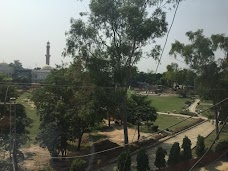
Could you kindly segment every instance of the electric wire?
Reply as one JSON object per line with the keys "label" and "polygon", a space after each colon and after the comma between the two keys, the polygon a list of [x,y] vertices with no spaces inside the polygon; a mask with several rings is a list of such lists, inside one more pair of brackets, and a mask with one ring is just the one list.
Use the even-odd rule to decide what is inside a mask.
{"label": "electric wire", "polygon": [[207,167],[212,165],[214,163],[221,159],[222,157],[228,153],[228,151],[225,152],[221,155],[208,165],[207,166]]}
{"label": "electric wire", "polygon": [[[84,155],[73,156],[65,157],[52,157],[50,158],[57,159],[65,159],[63,158],[68,159],[81,158],[90,156],[103,153],[105,152],[112,151],[112,150],[124,147],[123,145],[121,146],[120,146],[104,150],[97,152]],[[158,133],[160,133],[167,129],[168,129],[185,121],[192,118],[194,116],[191,116],[178,122],[172,125],[157,132]],[[228,100],[228,97],[226,98],[225,99],[210,107],[206,109],[201,112],[202,113],[208,110],[209,110],[214,107],[222,103],[227,100]],[[149,136],[143,138],[143,139],[148,138],[153,135],[149,135]],[[127,143],[129,144],[125,144],[125,146],[128,145],[133,144],[131,143]]]}
{"label": "electric wire", "polygon": [[162,55],[163,57],[164,50],[166,46],[170,31],[171,31],[173,25],[176,15],[180,2],[180,0],[178,0],[176,8],[174,14],[170,27],[168,31],[164,45],[160,56],[158,62],[155,72],[156,74],[158,69],[158,68],[161,63]]}
{"label": "electric wire", "polygon": [[215,138],[211,145],[208,149],[198,161],[193,165],[189,171],[192,171],[199,163],[206,155],[211,149],[212,147],[215,143],[221,132],[226,124],[226,123],[228,119],[228,117],[226,117],[226,119],[223,124],[221,128]]}
{"label": "electric wire", "polygon": [[[57,159],[66,159],[81,158],[88,157],[90,156],[99,154],[110,151],[120,148],[125,147],[123,146],[124,145],[120,146],[104,150],[97,152],[84,155],[73,156],[65,157],[52,157],[50,158]],[[191,116],[178,122],[172,125],[157,132],[158,134],[164,131],[165,130],[166,130],[185,121],[192,118],[194,116]],[[209,110],[214,107],[222,103],[227,100],[228,100],[228,97],[226,98],[225,99],[210,107],[200,112],[201,113],[202,113]],[[144,139],[148,138],[153,135],[149,135],[149,136],[142,138]],[[129,144],[125,144],[128,145],[133,144],[131,143],[127,143]]]}
{"label": "electric wire", "polygon": [[[50,157],[55,159],[60,158],[80,158],[89,156],[98,154],[110,151],[116,149],[123,147],[125,146],[120,146],[112,148],[97,152],[88,154],[86,155],[75,156],[63,157]],[[174,126],[187,120],[192,118],[194,116],[191,116],[178,122],[164,129],[159,131],[158,133],[160,133],[167,129],[168,129]],[[209,110],[214,107],[222,103],[227,100],[228,100],[228,97],[226,98],[212,106],[200,112],[201,113],[202,113]],[[129,144],[125,144],[128,145],[133,144],[131,143],[127,143]],[[146,138],[150,137],[152,135],[145,137]]]}

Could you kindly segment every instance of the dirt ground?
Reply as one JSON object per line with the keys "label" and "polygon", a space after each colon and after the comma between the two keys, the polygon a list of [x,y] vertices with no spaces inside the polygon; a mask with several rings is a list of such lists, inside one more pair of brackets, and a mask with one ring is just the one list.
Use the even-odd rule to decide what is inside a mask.
{"label": "dirt ground", "polygon": [[[124,143],[124,136],[123,127],[121,126],[114,125],[114,123],[113,123],[110,125],[116,129],[110,132],[99,132],[99,134],[104,135],[108,137],[110,141],[114,142],[120,145],[123,145]],[[128,135],[129,143],[138,141],[138,133],[136,128],[136,130],[131,128],[128,128]],[[148,133],[144,133],[140,132],[140,138],[141,140],[144,139],[142,140],[149,139],[145,137],[154,138],[155,136],[155,135]]]}
{"label": "dirt ground", "polygon": [[[30,171],[36,171],[44,167],[49,165],[50,161],[50,155],[47,149],[42,148],[37,145],[31,145],[30,147],[26,148],[20,149],[23,153],[25,158],[26,159],[18,164],[24,169]],[[115,125],[113,121],[112,125],[114,129],[114,130],[106,132],[100,132],[97,134],[105,135],[108,139],[109,140],[119,145],[123,145],[124,143],[124,135],[122,126],[116,125]],[[137,135],[137,130],[130,128],[128,128],[129,143],[137,141],[138,133]],[[140,133],[141,135],[140,139],[146,139],[145,137],[153,138],[155,135],[147,133]]]}
{"label": "dirt ground", "polygon": [[19,163],[20,167],[21,167],[26,170],[31,171],[36,171],[44,167],[45,166],[49,165],[50,155],[47,149],[42,148],[37,145],[32,145],[28,148],[24,148],[20,150],[23,152],[25,160],[24,161]]}

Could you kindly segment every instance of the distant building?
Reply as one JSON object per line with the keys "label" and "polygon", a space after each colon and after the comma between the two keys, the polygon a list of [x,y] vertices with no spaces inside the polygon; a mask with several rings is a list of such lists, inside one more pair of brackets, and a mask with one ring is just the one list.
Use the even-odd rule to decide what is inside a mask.
{"label": "distant building", "polygon": [[46,65],[41,68],[30,69],[26,69],[14,70],[13,67],[9,66],[8,64],[4,62],[0,63],[0,72],[4,74],[8,77],[13,79],[17,81],[17,79],[23,80],[27,80],[27,82],[38,83],[42,82],[49,74],[51,72],[52,68],[49,64],[50,64],[50,44],[51,43],[47,42],[46,51]]}

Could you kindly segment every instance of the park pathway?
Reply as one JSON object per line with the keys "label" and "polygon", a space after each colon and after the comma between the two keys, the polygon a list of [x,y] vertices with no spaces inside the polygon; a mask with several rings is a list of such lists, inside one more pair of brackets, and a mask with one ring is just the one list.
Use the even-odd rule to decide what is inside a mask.
{"label": "park pathway", "polygon": [[195,103],[192,103],[189,107],[189,111],[195,113],[196,113],[196,108],[198,104],[200,101],[200,99],[197,99],[193,102]]}
{"label": "park pathway", "polygon": [[[196,113],[196,108],[198,104],[200,101],[199,99],[196,99],[194,103],[192,103],[189,107],[189,111],[195,113]],[[186,117],[187,118],[191,116],[187,115],[179,114],[169,113],[161,112],[157,112],[157,114],[168,115],[173,116]],[[200,119],[208,120],[208,118],[200,114],[197,114],[199,115],[191,118],[197,119],[202,118]]]}
{"label": "park pathway", "polygon": [[[148,147],[147,152],[149,156],[149,158],[151,170],[155,170],[155,166],[153,164],[155,160],[156,151],[159,146],[161,146],[169,152],[173,143],[177,141],[180,145],[181,147],[183,139],[186,135],[191,140],[192,144],[192,148],[196,147],[197,137],[199,135],[206,137],[214,130],[214,126],[208,121],[205,122],[195,127],[179,134],[174,136],[169,139],[166,140],[160,144],[149,148]],[[115,162],[113,163],[108,165],[102,168],[101,167],[101,171],[112,171],[113,169],[117,164],[117,162]],[[136,158],[137,154],[133,154],[132,157],[132,171],[136,171]]]}

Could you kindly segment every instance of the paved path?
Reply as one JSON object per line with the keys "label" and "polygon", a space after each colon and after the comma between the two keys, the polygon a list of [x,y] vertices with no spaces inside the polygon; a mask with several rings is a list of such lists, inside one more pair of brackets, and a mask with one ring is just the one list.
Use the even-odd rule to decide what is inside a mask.
{"label": "paved path", "polygon": [[[166,149],[169,154],[169,152],[173,143],[178,141],[181,147],[183,139],[186,136],[188,136],[192,143],[192,148],[194,148],[196,144],[197,140],[197,137],[200,133],[200,135],[205,137],[209,135],[214,129],[214,126],[210,123],[207,121],[193,128],[171,138],[156,146],[147,149],[147,152],[149,156],[150,166],[151,164],[151,170],[155,170],[155,166],[153,165],[155,158],[156,151],[159,145]],[[112,171],[113,169],[116,165],[116,163],[112,163],[112,164],[106,166],[102,168],[102,171]],[[132,171],[136,171],[136,154],[135,154],[133,155],[132,156]]]}
{"label": "paved path", "polygon": [[196,113],[196,106],[197,108],[199,101],[200,103],[200,99],[196,99],[194,103],[192,103],[189,107],[189,111],[195,113]]}

